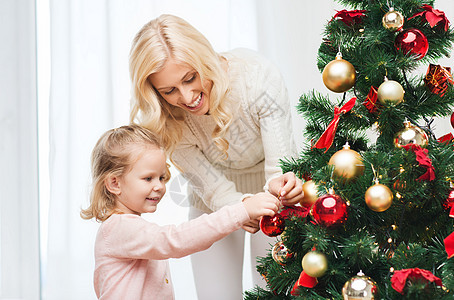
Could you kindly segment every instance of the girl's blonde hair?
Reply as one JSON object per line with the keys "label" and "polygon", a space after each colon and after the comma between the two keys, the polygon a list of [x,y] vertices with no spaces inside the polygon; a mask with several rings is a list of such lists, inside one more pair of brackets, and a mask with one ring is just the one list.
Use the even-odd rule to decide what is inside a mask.
{"label": "girl's blonde hair", "polygon": [[[151,147],[163,149],[160,139],[151,131],[143,127],[133,124],[109,130],[100,137],[92,152],[91,161],[92,183],[92,189],[90,197],[90,206],[86,209],[82,209],[80,214],[83,219],[89,219],[94,218],[98,221],[104,221],[115,213],[119,213],[116,209],[116,195],[110,192],[106,186],[106,181],[111,175],[120,177],[127,173],[135,162],[145,150]],[[169,166],[167,163],[166,176],[166,182],[170,177]]]}
{"label": "girl's blonde hair", "polygon": [[161,70],[168,59],[173,58],[180,62],[185,63],[196,70],[200,76],[202,83],[207,80],[213,84],[210,93],[209,113],[214,118],[216,126],[212,134],[214,142],[225,155],[228,148],[228,142],[224,137],[232,121],[232,112],[228,107],[226,101],[229,90],[228,76],[222,66],[221,56],[214,51],[211,45],[203,35],[183,19],[172,15],[165,14],[145,24],[135,37],[133,41],[130,53],[129,65],[132,84],[132,107],[130,115],[130,122],[137,121],[142,125],[159,134],[162,138],[166,148],[171,154],[182,135],[182,124],[184,120],[184,113],[181,108],[168,104],[153,87],[148,77]]}

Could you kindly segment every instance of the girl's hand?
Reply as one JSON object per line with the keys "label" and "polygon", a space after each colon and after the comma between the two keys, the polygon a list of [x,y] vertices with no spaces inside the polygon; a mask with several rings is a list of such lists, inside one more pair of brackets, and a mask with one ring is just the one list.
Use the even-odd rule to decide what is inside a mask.
{"label": "girl's hand", "polygon": [[280,201],[274,196],[268,193],[262,193],[258,193],[250,197],[244,198],[243,203],[249,216],[250,220],[244,224],[243,224],[242,228],[247,231],[251,233],[256,233],[259,229],[259,219],[263,216],[274,216],[279,209]]}
{"label": "girl's hand", "polygon": [[293,172],[288,172],[269,181],[269,192],[277,197],[282,201],[282,205],[288,206],[297,204],[303,198],[304,194],[302,187],[302,180],[297,177]]}

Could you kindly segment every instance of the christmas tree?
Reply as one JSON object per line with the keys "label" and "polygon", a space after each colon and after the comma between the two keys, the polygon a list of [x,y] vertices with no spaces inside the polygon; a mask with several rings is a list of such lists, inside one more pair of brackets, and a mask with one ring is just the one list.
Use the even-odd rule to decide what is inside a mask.
{"label": "christmas tree", "polygon": [[[301,96],[297,109],[307,122],[304,133],[307,142],[297,158],[282,158],[283,172],[292,171],[304,180],[303,188],[305,196],[300,206],[286,207],[276,217],[261,219],[261,231],[271,236],[277,236],[275,245],[271,245],[268,256],[259,258],[258,270],[266,280],[268,289],[255,288],[245,293],[245,299],[454,299],[454,259],[449,259],[454,253],[454,187],[454,144],[452,135],[436,137],[432,128],[434,119],[451,115],[454,105],[453,79],[449,68],[436,64],[437,60],[449,55],[454,39],[453,32],[444,13],[434,8],[434,1],[410,0],[375,1],[355,0],[339,0],[347,9],[338,12],[327,22],[318,54],[318,64],[325,87],[338,94],[337,98],[314,91]],[[367,133],[375,131],[375,140]]]}

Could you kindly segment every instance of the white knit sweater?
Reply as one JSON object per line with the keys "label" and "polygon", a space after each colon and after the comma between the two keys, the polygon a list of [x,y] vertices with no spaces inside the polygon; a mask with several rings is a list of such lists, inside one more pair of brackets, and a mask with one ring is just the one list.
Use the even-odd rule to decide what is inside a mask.
{"label": "white knit sweater", "polygon": [[280,73],[276,67],[258,53],[245,49],[237,49],[221,54],[227,59],[231,90],[229,94],[234,119],[225,138],[229,141],[228,159],[222,159],[222,152],[216,147],[211,138],[215,123],[210,115],[197,116],[189,113],[185,115],[185,126],[183,130],[183,137],[173,154],[173,160],[183,170],[183,174],[191,183],[191,187],[188,192],[191,205],[205,212],[213,212],[226,205],[236,203],[242,200],[243,194],[263,191],[264,185],[272,178],[282,173],[278,163],[280,158],[295,156],[296,152],[292,131],[290,107],[286,88]]}

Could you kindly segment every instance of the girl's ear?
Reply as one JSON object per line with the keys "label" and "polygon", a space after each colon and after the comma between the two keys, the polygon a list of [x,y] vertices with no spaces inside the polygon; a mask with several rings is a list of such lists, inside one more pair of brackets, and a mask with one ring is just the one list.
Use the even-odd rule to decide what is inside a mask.
{"label": "girl's ear", "polygon": [[107,190],[113,194],[118,195],[121,193],[120,183],[119,181],[119,177],[114,175],[110,175],[105,179],[105,183]]}

